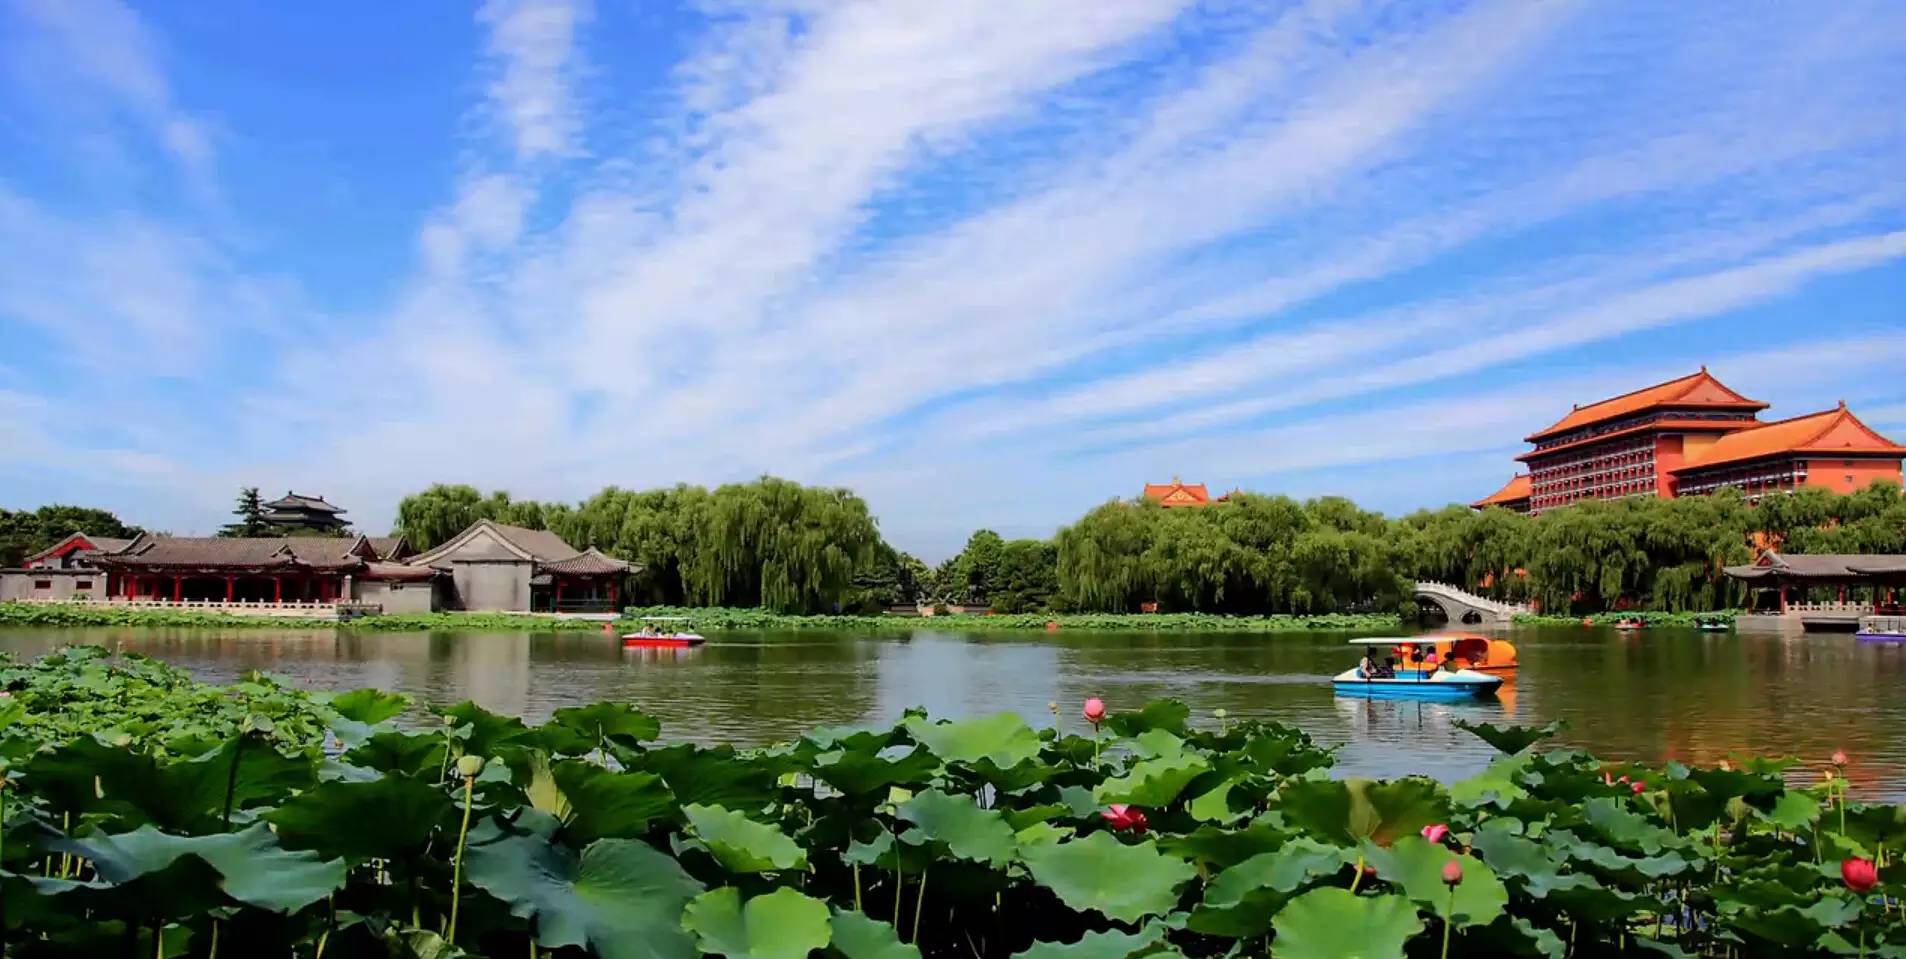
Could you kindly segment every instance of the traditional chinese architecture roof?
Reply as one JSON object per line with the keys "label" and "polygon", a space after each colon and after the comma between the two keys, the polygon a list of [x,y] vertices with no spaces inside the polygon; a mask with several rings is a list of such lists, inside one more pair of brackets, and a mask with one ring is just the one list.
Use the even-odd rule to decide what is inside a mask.
{"label": "traditional chinese architecture roof", "polygon": [[402,563],[370,562],[363,567],[362,575],[368,579],[402,581],[424,581],[442,575],[441,571],[430,567],[416,566]]}
{"label": "traditional chinese architecture roof", "polygon": [[356,540],[332,537],[175,537],[141,535],[122,551],[98,556],[94,561],[102,566],[212,570],[256,570],[302,568],[317,570],[343,570],[362,565],[365,560],[356,550]]}
{"label": "traditional chinese architecture roof", "polygon": [[1724,435],[1682,465],[1676,472],[1680,473],[1777,456],[1805,455],[1906,457],[1906,449],[1867,427],[1842,404],[1833,409],[1753,426]]}
{"label": "traditional chinese architecture roof", "polygon": [[329,503],[321,496],[308,496],[289,491],[284,497],[262,504],[266,509],[280,511],[291,511],[314,512],[332,514],[343,514],[346,510]]}
{"label": "traditional chinese architecture roof", "polygon": [[1837,581],[1856,581],[1871,575],[1906,568],[1906,555],[1874,554],[1782,554],[1769,550],[1751,565],[1725,567],[1723,572],[1734,578],[1744,580],[1777,580],[1826,582]]}
{"label": "traditional chinese architecture roof", "polygon": [[1708,409],[1752,413],[1766,408],[1768,404],[1744,397],[1718,381],[1703,366],[1698,372],[1588,405],[1575,407],[1569,414],[1554,424],[1527,437],[1528,442],[1538,442],[1561,434],[1655,409]]}
{"label": "traditional chinese architecture roof", "polygon": [[1481,509],[1491,506],[1511,506],[1519,502],[1526,506],[1532,497],[1532,480],[1530,474],[1517,474],[1500,489],[1491,495],[1471,504],[1472,508]]}
{"label": "traditional chinese architecture roof", "polygon": [[64,555],[71,555],[88,559],[100,554],[115,552],[123,549],[134,541],[129,539],[90,536],[82,532],[74,532],[43,550],[25,557],[22,561],[22,566],[31,567],[38,563]]}
{"label": "traditional chinese architecture roof", "polygon": [[631,564],[608,556],[591,547],[572,558],[543,564],[541,568],[547,572],[565,575],[599,575],[626,572],[631,568]]}
{"label": "traditional chinese architecture roof", "polygon": [[1143,498],[1151,500],[1164,507],[1207,506],[1211,500],[1205,484],[1185,484],[1175,477],[1168,484],[1145,484],[1142,494]]}
{"label": "traditional chinese architecture roof", "polygon": [[369,545],[378,560],[394,562],[402,560],[413,552],[405,536],[399,535],[383,537],[364,537],[365,542]]}

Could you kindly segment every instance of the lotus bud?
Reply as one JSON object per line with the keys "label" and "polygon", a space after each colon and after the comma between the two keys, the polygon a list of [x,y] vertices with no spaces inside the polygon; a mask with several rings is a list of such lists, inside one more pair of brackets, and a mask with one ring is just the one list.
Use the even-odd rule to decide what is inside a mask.
{"label": "lotus bud", "polygon": [[1422,828],[1420,833],[1423,838],[1432,843],[1441,843],[1448,835],[1450,830],[1446,824],[1433,824]]}
{"label": "lotus bud", "polygon": [[1048,708],[1049,712],[1056,716],[1059,711],[1059,704],[1055,701],[1050,701],[1048,704]]}
{"label": "lotus bud", "polygon": [[457,759],[457,770],[460,776],[467,779],[473,779],[481,773],[485,764],[483,757],[472,754],[467,754]]}
{"label": "lotus bud", "polygon": [[1215,718],[1221,721],[1227,718],[1228,714],[1227,710],[1221,707],[1216,709],[1215,709],[1213,714]]}
{"label": "lotus bud", "polygon": [[1107,712],[1105,703],[1099,697],[1091,697],[1084,702],[1082,714],[1087,721],[1095,726],[1101,723],[1105,719]]}
{"label": "lotus bud", "polygon": [[442,725],[446,727],[452,727],[456,725],[456,721],[455,718],[449,715],[443,715],[441,718]]}
{"label": "lotus bud", "polygon": [[1453,887],[1461,883],[1463,878],[1463,871],[1460,862],[1453,858],[1442,867],[1441,878],[1446,885]]}
{"label": "lotus bud", "polygon": [[1636,795],[1640,795],[1646,790],[1646,782],[1637,780],[1631,784],[1631,791]]}
{"label": "lotus bud", "polygon": [[1877,868],[1872,860],[1856,857],[1843,860],[1841,867],[1843,881],[1847,888],[1857,894],[1863,894],[1872,889],[1878,882]]}
{"label": "lotus bud", "polygon": [[1848,761],[1847,755],[1844,751],[1836,750],[1830,757],[1832,764],[1836,767],[1844,767]]}

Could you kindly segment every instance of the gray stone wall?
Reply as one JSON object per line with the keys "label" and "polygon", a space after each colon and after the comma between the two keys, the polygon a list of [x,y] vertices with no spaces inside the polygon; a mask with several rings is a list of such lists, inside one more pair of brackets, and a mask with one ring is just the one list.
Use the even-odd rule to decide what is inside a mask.
{"label": "gray stone wall", "polygon": [[527,561],[495,561],[467,562],[453,559],[452,564],[457,608],[465,610],[526,612],[530,610],[530,593],[531,563]]}
{"label": "gray stone wall", "polygon": [[0,601],[102,599],[106,597],[106,575],[103,571],[59,569],[16,570],[0,572]]}
{"label": "gray stone wall", "polygon": [[354,583],[355,601],[380,605],[384,614],[428,613],[435,610],[433,583],[428,581],[416,582],[394,582],[359,580]]}

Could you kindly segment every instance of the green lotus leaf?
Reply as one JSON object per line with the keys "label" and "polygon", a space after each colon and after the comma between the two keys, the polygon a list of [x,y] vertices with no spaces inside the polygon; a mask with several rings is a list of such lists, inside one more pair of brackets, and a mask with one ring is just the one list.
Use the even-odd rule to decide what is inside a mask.
{"label": "green lotus leaf", "polygon": [[95,835],[80,839],[58,839],[47,844],[56,851],[72,853],[90,862],[102,884],[121,885],[166,870],[183,857],[196,857],[218,874],[218,887],[233,899],[263,909],[283,913],[294,912],[320,900],[344,885],[346,866],[342,859],[324,860],[310,852],[285,850],[264,824],[257,824],[237,832],[195,837],[169,835],[149,825],[118,835]]}
{"label": "green lotus leaf", "polygon": [[1557,736],[1566,726],[1565,722],[1557,721],[1538,727],[1508,725],[1500,726],[1488,723],[1473,723],[1458,719],[1452,723],[1457,727],[1473,734],[1504,754],[1518,754],[1539,743]]}
{"label": "green lotus leaf", "polygon": [[1131,744],[1134,753],[1140,758],[1144,759],[1177,757],[1185,752],[1185,742],[1180,737],[1162,729],[1150,729],[1133,737]]}
{"label": "green lotus leaf", "polygon": [[1221,824],[1234,822],[1245,814],[1244,810],[1233,809],[1230,802],[1232,790],[1239,782],[1235,779],[1225,779],[1196,796],[1186,804],[1186,810],[1193,818],[1202,822]]}
{"label": "green lotus leaf", "polygon": [[[1444,846],[1413,836],[1398,840],[1387,850],[1371,850],[1371,861],[1382,879],[1400,885],[1407,896],[1440,918],[1451,922],[1458,928],[1487,925],[1501,915],[1508,901],[1508,894],[1502,882],[1486,864],[1470,856],[1454,854]],[[1452,889],[1442,880],[1442,870],[1451,861],[1457,862],[1462,870],[1462,880]]]}
{"label": "green lotus leaf", "polygon": [[565,760],[551,766],[551,778],[569,806],[568,827],[579,843],[602,838],[635,838],[644,835],[653,820],[671,815],[675,807],[674,797],[658,775],[642,772],[616,772],[579,760]]}
{"label": "green lotus leaf", "polygon": [[1413,904],[1402,897],[1391,895],[1360,897],[1342,888],[1328,887],[1309,891],[1287,903],[1275,916],[1274,954],[1280,959],[1401,959],[1405,944],[1424,928]]}
{"label": "green lotus leaf", "polygon": [[847,959],[920,959],[921,954],[917,946],[900,942],[897,932],[891,925],[856,912],[842,910],[835,912],[831,920],[832,947]]}
{"label": "green lotus leaf", "polygon": [[262,817],[275,828],[281,844],[292,849],[308,849],[358,862],[373,858],[401,858],[427,844],[434,830],[451,818],[456,808],[443,790],[398,774],[361,782],[335,781],[322,783],[290,799]]}
{"label": "green lotus leaf", "polygon": [[660,734],[660,721],[626,704],[601,702],[586,706],[557,709],[549,721],[536,732],[545,744],[556,754],[578,755],[593,750],[606,743],[635,748],[642,742],[656,739]]}
{"label": "green lotus leaf", "polygon": [[1317,748],[1306,736],[1280,727],[1268,730],[1256,730],[1241,750],[1242,756],[1257,768],[1285,776],[1296,776],[1329,766],[1333,760],[1330,752]]}
{"label": "green lotus leaf", "polygon": [[1593,877],[1584,874],[1563,872],[1561,862],[1554,857],[1544,845],[1514,833],[1498,821],[1492,820],[1476,831],[1472,839],[1472,850],[1499,875],[1511,877],[1533,898],[1544,898],[1554,889],[1594,888],[1600,885]]}
{"label": "green lotus leaf", "polygon": [[531,731],[519,717],[503,716],[487,711],[469,700],[443,710],[442,715],[449,718],[454,726],[468,733],[462,744],[466,753],[487,757],[496,755],[502,747],[518,745],[531,737]]}
{"label": "green lotus leaf", "polygon": [[386,692],[374,689],[360,689],[333,695],[328,700],[329,707],[346,720],[367,725],[376,725],[402,714],[410,705],[410,699],[402,694]]}
{"label": "green lotus leaf", "polygon": [[1189,706],[1177,700],[1165,699],[1148,702],[1137,711],[1113,711],[1103,725],[1118,736],[1133,737],[1152,730],[1159,730],[1179,736],[1185,735],[1191,710]]}
{"label": "green lotus leaf", "polygon": [[1051,845],[1065,840],[1076,834],[1075,830],[1050,823],[1039,822],[1014,832],[1014,840],[1019,846],[1042,845]]}
{"label": "green lotus leaf", "polygon": [[1532,754],[1521,753],[1496,758],[1481,774],[1453,784],[1449,788],[1451,801],[1460,806],[1471,807],[1492,805],[1505,810],[1517,800],[1528,797],[1528,791],[1517,779],[1527,769]]}
{"label": "green lotus leaf", "polygon": [[592,949],[604,959],[692,959],[697,953],[693,937],[681,927],[684,906],[703,889],[672,857],[636,840],[606,839],[593,842],[579,854],[534,834],[520,834],[468,847],[465,875],[471,883],[508,905],[513,915],[532,921],[538,943],[547,948],[576,947]]}
{"label": "green lotus leaf", "polygon": [[893,744],[897,736],[897,729],[876,730],[858,726],[834,725],[815,727],[802,734],[801,741],[815,745],[820,751],[837,750],[852,752],[875,753]]}
{"label": "green lotus leaf", "polygon": [[1339,873],[1356,858],[1349,850],[1299,838],[1272,852],[1258,854],[1224,870],[1206,887],[1204,900],[1189,920],[1189,928],[1196,932],[1240,938],[1260,937],[1270,930],[1274,914],[1293,894],[1313,880]]}
{"label": "green lotus leaf", "polygon": [[1592,867],[1605,875],[1635,880],[1653,880],[1675,875],[1687,870],[1691,864],[1677,852],[1666,852],[1660,855],[1635,858],[1622,855],[1619,851],[1584,839],[1567,830],[1557,830],[1546,836],[1549,847],[1575,863]]}
{"label": "green lotus leaf", "polygon": [[1820,819],[1821,807],[1820,801],[1803,792],[1789,791],[1783,793],[1776,799],[1771,808],[1761,813],[1761,818],[1780,829],[1797,832],[1809,828]]}
{"label": "green lotus leaf", "polygon": [[[1855,804],[1847,813],[1844,835],[1858,842],[1865,851],[1883,847],[1889,851],[1906,847],[1906,806]],[[1832,822],[1837,828],[1838,822],[1836,817]]]}
{"label": "green lotus leaf", "polygon": [[881,793],[891,785],[915,785],[927,782],[942,762],[927,749],[916,748],[896,759],[887,759],[870,752],[834,750],[816,755],[809,770],[818,779],[850,796],[869,796]]}
{"label": "green lotus leaf", "polygon": [[705,953],[721,954],[731,959],[804,959],[811,951],[828,945],[833,932],[827,905],[786,886],[748,900],[743,906],[740,891],[731,886],[705,892],[687,905],[682,917],[683,928],[695,934],[700,949]]}
{"label": "green lotus leaf", "polygon": [[388,932],[384,937],[385,944],[392,947],[391,959],[464,959],[472,954],[445,941],[439,933],[414,927]]}
{"label": "green lotus leaf", "polygon": [[0,700],[0,730],[5,730],[21,720],[26,716],[27,708],[25,703],[17,698],[8,697]]}
{"label": "green lotus leaf", "polygon": [[442,765],[446,743],[441,735],[415,734],[396,731],[386,731],[374,734],[344,754],[343,759],[350,764],[387,773],[400,773],[419,777],[427,773],[434,779]]}
{"label": "green lotus leaf", "polygon": [[1582,808],[1585,819],[1596,832],[1614,845],[1627,849],[1637,849],[1650,855],[1658,853],[1665,847],[1677,844],[1678,840],[1673,831],[1656,825],[1646,817],[1622,806],[1618,800],[1607,797],[1594,797],[1583,803]]}
{"label": "green lotus leaf", "polygon": [[1197,874],[1193,866],[1184,860],[1160,853],[1151,841],[1125,845],[1110,833],[1102,830],[1080,839],[1048,846],[1022,848],[1021,856],[1035,880],[1075,909],[1093,909],[1114,920],[1134,922],[1147,916],[1168,912],[1177,904],[1179,888]]}
{"label": "green lotus leaf", "polygon": [[1725,916],[1722,922],[1739,932],[1789,948],[1798,948],[1813,945],[1829,930],[1846,926],[1861,915],[1859,903],[1848,897],[1824,896],[1805,907],[1787,906],[1769,910],[1751,909]]}
{"label": "green lotus leaf", "polygon": [[1156,840],[1162,851],[1189,859],[1212,871],[1233,866],[1253,856],[1282,848],[1288,840],[1286,832],[1260,819],[1238,829],[1228,829],[1215,826],[1201,826],[1189,833],[1158,836]]}
{"label": "green lotus leaf", "polygon": [[1037,756],[1040,749],[1040,738],[1015,713],[999,713],[964,720],[932,722],[912,716],[903,724],[910,734],[944,762],[974,764],[985,761],[1002,770],[1010,769]]}
{"label": "green lotus leaf", "polygon": [[913,797],[898,810],[899,818],[913,823],[925,838],[945,845],[955,857],[997,865],[1005,865],[1013,859],[1017,846],[1013,829],[999,812],[979,808],[969,796],[951,795],[938,790],[928,790]]}
{"label": "green lotus leaf", "polygon": [[1427,779],[1411,778],[1381,783],[1365,779],[1352,778],[1344,780],[1314,780],[1286,782],[1277,792],[1277,806],[1287,824],[1337,844],[1352,845],[1367,841],[1383,847],[1401,838],[1418,834],[1424,826],[1444,822],[1448,816],[1448,794],[1437,784]]}
{"label": "green lotus leaf", "polygon": [[1211,769],[1209,761],[1200,755],[1187,753],[1167,758],[1148,759],[1135,762],[1122,777],[1106,780],[1098,786],[1095,794],[1100,803],[1125,803],[1155,808],[1171,804],[1191,782]]}
{"label": "green lotus leaf", "polygon": [[686,805],[681,808],[696,835],[723,866],[732,872],[754,873],[806,868],[806,852],[778,828],[755,821],[741,814],[718,806]]}
{"label": "green lotus leaf", "polygon": [[1078,941],[1071,943],[1036,942],[1026,950],[1013,954],[1012,959],[1130,959],[1157,954],[1164,943],[1166,928],[1156,923],[1149,923],[1137,932],[1114,930],[1085,933]]}
{"label": "green lotus leaf", "polygon": [[731,809],[760,809],[772,798],[781,769],[776,761],[756,756],[743,756],[729,746],[705,748],[682,744],[664,748],[650,748],[624,761],[628,769],[653,772],[661,776],[679,803],[720,806]]}
{"label": "green lotus leaf", "polygon": [[[1475,931],[1475,939],[1488,947],[1483,954],[1532,957],[1536,959],[1564,959],[1568,951],[1567,945],[1559,935],[1550,929],[1535,926],[1527,919],[1505,915],[1487,926]],[[1634,941],[1637,945],[1646,940],[1637,937]]]}

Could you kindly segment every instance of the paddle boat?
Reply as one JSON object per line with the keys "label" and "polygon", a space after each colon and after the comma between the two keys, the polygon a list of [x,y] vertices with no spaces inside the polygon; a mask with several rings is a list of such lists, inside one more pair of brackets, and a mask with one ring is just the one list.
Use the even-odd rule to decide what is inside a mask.
{"label": "paddle boat", "polygon": [[1896,616],[1866,616],[1859,621],[1855,639],[1861,642],[1888,643],[1906,643],[1906,617]]}
{"label": "paddle boat", "polygon": [[[1503,677],[1465,668],[1445,669],[1426,655],[1420,669],[1406,665],[1386,671],[1380,669],[1377,675],[1367,675],[1357,666],[1333,677],[1333,688],[1337,695],[1442,701],[1455,701],[1486,698],[1495,695],[1504,682]],[[1353,640],[1350,645],[1358,647],[1420,645],[1423,639],[1415,637],[1379,637]]]}
{"label": "paddle boat", "polygon": [[1473,633],[1444,633],[1400,640],[1395,644],[1398,657],[1412,669],[1421,669],[1428,655],[1433,653],[1441,664],[1448,667],[1505,675],[1513,674],[1518,668],[1516,647],[1508,641]]}
{"label": "paddle boat", "polygon": [[683,648],[699,646],[705,643],[705,638],[698,634],[678,630],[669,624],[689,621],[687,617],[649,617],[644,619],[642,625],[636,632],[625,634],[621,637],[624,648]]}
{"label": "paddle boat", "polygon": [[1645,620],[1637,619],[1623,619],[1615,623],[1614,628],[1619,631],[1632,631],[1646,628],[1647,624]]}
{"label": "paddle boat", "polygon": [[1733,627],[1731,623],[1723,619],[1702,617],[1696,620],[1696,628],[1703,632],[1730,632]]}

